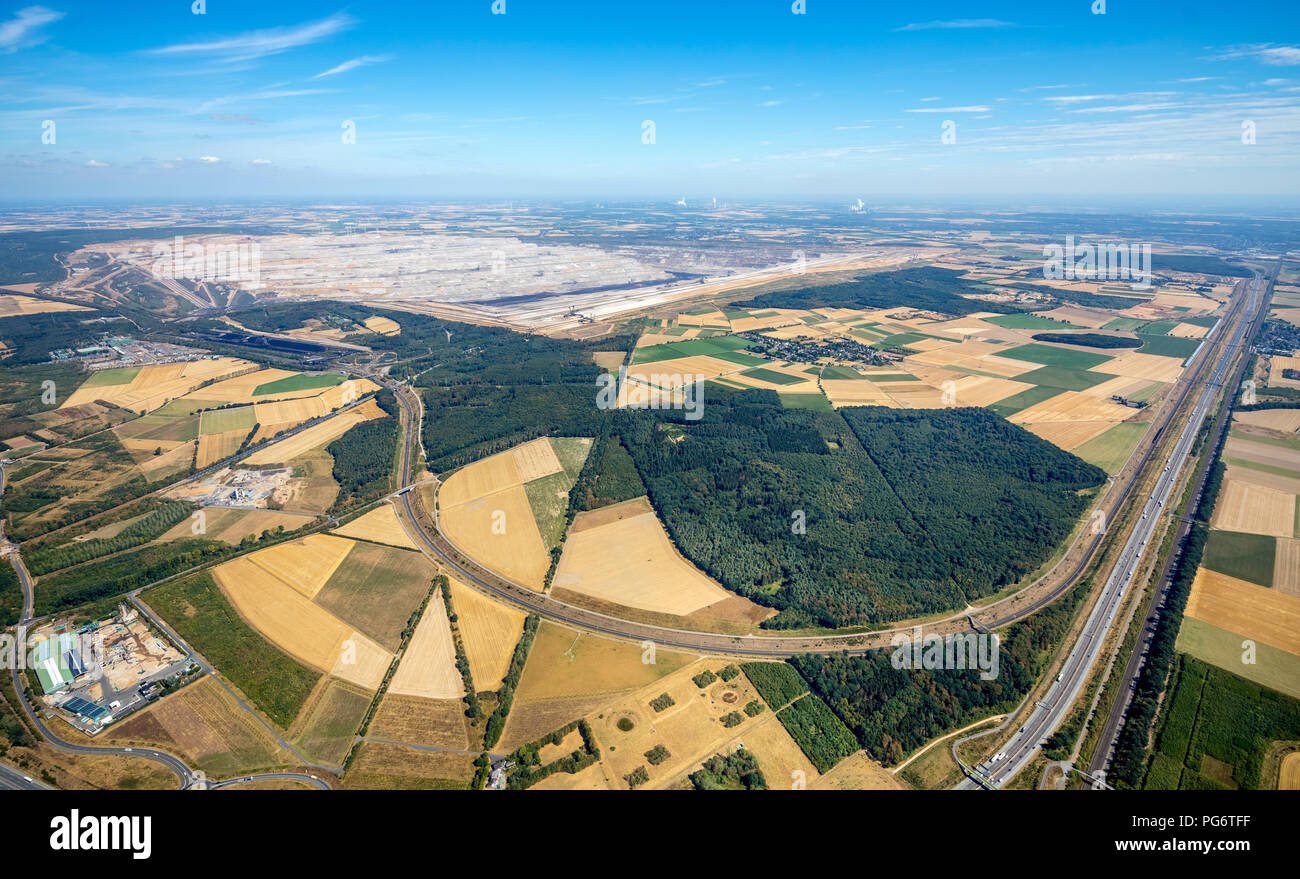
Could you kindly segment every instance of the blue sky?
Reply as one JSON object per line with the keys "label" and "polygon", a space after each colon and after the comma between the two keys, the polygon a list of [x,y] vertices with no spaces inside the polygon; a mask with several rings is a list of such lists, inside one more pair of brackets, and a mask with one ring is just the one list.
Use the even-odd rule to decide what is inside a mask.
{"label": "blue sky", "polygon": [[[613,2],[505,0],[505,15],[492,15],[492,0],[352,4],[206,1],[206,14],[192,14],[190,3],[49,3],[0,6],[0,199],[327,197],[514,198],[815,198],[887,200],[999,197],[1259,196],[1285,203],[1300,192],[1300,16],[1295,1],[1159,3],[1107,0],[1105,15],[1093,14],[1093,1],[874,4],[807,0],[805,14],[793,14],[790,0]],[[342,142],[347,120],[355,127],[355,143]],[[1246,122],[1253,124],[1254,144],[1242,143]],[[646,122],[653,122],[654,143],[643,143]],[[942,142],[946,122],[956,142]],[[53,122],[53,144],[41,141]]]}

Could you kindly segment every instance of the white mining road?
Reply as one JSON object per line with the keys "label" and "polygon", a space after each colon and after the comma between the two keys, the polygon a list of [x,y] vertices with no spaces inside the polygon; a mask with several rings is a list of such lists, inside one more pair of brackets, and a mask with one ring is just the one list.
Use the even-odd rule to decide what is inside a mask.
{"label": "white mining road", "polygon": [[1224,346],[1210,378],[1206,382],[1141,514],[1056,681],[1042,698],[1034,702],[1030,713],[1006,747],[979,765],[968,768],[969,775],[955,790],[998,789],[1024,769],[1065,719],[1090,676],[1100,656],[1107,635],[1116,618],[1166,505],[1171,503],[1183,469],[1189,462],[1191,449],[1249,326],[1253,324],[1265,278],[1257,272],[1248,292],[1250,298],[1229,342]]}

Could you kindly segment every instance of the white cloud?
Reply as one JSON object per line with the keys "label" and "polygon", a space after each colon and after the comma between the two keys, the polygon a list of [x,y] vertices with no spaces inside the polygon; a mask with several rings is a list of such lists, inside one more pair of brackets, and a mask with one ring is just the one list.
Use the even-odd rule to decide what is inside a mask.
{"label": "white cloud", "polygon": [[64,13],[55,11],[41,6],[31,6],[18,10],[13,19],[0,23],[0,52],[11,53],[22,47],[36,45],[44,40],[46,36],[35,32],[41,27],[64,17]]}
{"label": "white cloud", "polygon": [[1208,60],[1227,60],[1254,59],[1266,64],[1282,66],[1300,64],[1300,47],[1277,45],[1268,43],[1234,47],[1218,55],[1212,57]]}
{"label": "white cloud", "polygon": [[108,163],[95,160],[91,159],[84,164],[88,167],[108,167]]}
{"label": "white cloud", "polygon": [[152,54],[223,54],[226,61],[243,61],[280,53],[290,49],[311,44],[351,28],[356,20],[342,12],[324,19],[295,26],[263,29],[209,42],[180,44],[150,50]]}
{"label": "white cloud", "polygon": [[317,79],[349,71],[365,65],[385,62],[392,59],[391,55],[370,56],[366,55],[351,59],[340,64],[335,67],[315,75],[312,79]]}
{"label": "white cloud", "polygon": [[272,164],[271,160],[267,159],[261,159],[260,158],[251,160],[251,164],[258,165],[268,165]]}
{"label": "white cloud", "polygon": [[958,20],[935,21],[920,23],[912,23],[893,30],[899,32],[940,29],[969,29],[1012,28],[1018,26],[1014,23],[992,19],[956,19]]}
{"label": "white cloud", "polygon": [[989,111],[990,107],[983,105],[971,105],[965,106],[939,108],[916,108],[905,110],[909,113],[985,113]]}
{"label": "white cloud", "polygon": [[201,162],[212,164],[220,162],[220,157],[210,156],[201,156],[199,158]]}

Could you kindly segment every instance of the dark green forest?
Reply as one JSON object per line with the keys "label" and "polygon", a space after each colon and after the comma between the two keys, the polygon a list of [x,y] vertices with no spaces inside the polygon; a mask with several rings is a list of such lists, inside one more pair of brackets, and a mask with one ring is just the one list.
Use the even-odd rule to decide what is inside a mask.
{"label": "dark green forest", "polygon": [[794,308],[807,309],[831,307],[869,309],[896,307],[907,307],[961,316],[981,311],[1011,313],[1022,309],[1002,303],[965,298],[964,294],[988,294],[988,288],[979,282],[961,278],[963,271],[934,267],[922,267],[864,275],[849,282],[768,292],[746,301],[732,303],[738,308]]}
{"label": "dark green forest", "polygon": [[337,512],[358,504],[371,501],[392,490],[391,479],[400,438],[400,426],[397,418],[398,408],[392,391],[386,390],[377,395],[376,402],[390,417],[356,425],[326,447],[334,461],[332,473],[341,488],[332,510]]}
{"label": "dark green forest", "polygon": [[1074,611],[1091,583],[1086,580],[1053,604],[1002,631],[997,678],[985,681],[978,670],[895,669],[891,660],[893,649],[874,650],[864,655],[830,654],[802,654],[789,661],[851,731],[870,756],[887,766],[894,765],[922,744],[982,717],[1015,707],[1030,689],[1067,630]]}
{"label": "dark green forest", "polygon": [[673,412],[619,412],[619,431],[671,536],[685,556],[732,590],[782,612],[765,624],[776,628],[861,625],[950,609],[1002,589],[1038,567],[1071,529],[1088,502],[1081,493],[1106,481],[1103,471],[981,409],[919,410],[855,407],[829,413],[783,408],[774,393],[710,389],[703,421],[672,423]]}

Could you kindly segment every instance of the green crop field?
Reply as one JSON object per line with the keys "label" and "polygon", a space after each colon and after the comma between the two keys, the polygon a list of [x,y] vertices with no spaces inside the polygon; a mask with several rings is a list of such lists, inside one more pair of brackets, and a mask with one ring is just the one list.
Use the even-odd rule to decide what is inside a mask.
{"label": "green crop field", "polygon": [[[637,364],[701,355],[718,356],[744,348],[750,347],[753,343],[735,336],[722,335],[714,337],[644,346],[635,350],[632,363]],[[741,360],[736,362],[746,363],[751,361]],[[763,360],[755,358],[759,363]]]}
{"label": "green crop field", "polygon": [[302,731],[295,741],[296,745],[308,758],[330,766],[338,765],[343,762],[352,746],[354,737],[370,705],[371,697],[354,687],[337,680],[330,680],[323,694],[315,703],[306,718]]}
{"label": "green crop field", "polygon": [[320,677],[320,673],[301,664],[277,648],[243,622],[208,573],[204,572],[154,588],[143,595],[145,600],[182,638],[198,651],[276,723],[285,729],[290,725]]}
{"label": "green crop field", "polygon": [[1144,343],[1137,353],[1160,356],[1175,357],[1181,360],[1185,359],[1195,352],[1201,344],[1200,340],[1158,335],[1149,335],[1144,332],[1137,335]]}
{"label": "green crop field", "polygon": [[1218,530],[1210,530],[1201,564],[1210,570],[1270,588],[1273,584],[1276,538],[1269,536]]}
{"label": "green crop field", "polygon": [[1036,343],[1030,343],[999,352],[999,356],[1051,366],[1063,367],[1072,369],[1087,370],[1107,362],[1113,358],[1102,355]]}
{"label": "green crop field", "polygon": [[565,473],[569,475],[570,479],[576,479],[580,472],[592,447],[592,441],[588,439],[569,437],[550,437],[550,443]]}
{"label": "green crop field", "polygon": [[889,382],[921,381],[918,377],[907,373],[872,373],[860,376],[868,381],[880,383]]}
{"label": "green crop field", "polygon": [[1116,318],[1103,325],[1102,329],[1107,330],[1128,332],[1133,331],[1143,326],[1147,322],[1141,319],[1129,318]]}
{"label": "green crop field", "polygon": [[1270,786],[1276,779],[1260,777],[1264,759],[1277,742],[1300,740],[1300,701],[1203,662],[1189,655],[1179,657],[1172,694],[1156,740],[1157,750],[1144,782],[1145,789],[1257,789]]}
{"label": "green crop field", "polygon": [[741,664],[741,668],[760,695],[771,708],[778,710],[803,694],[809,692],[808,685],[794,668],[783,662],[754,662]]}
{"label": "green crop field", "polygon": [[1178,321],[1172,320],[1160,320],[1146,324],[1141,330],[1141,334],[1148,335],[1166,335],[1177,326]]}
{"label": "green crop field", "polygon": [[1005,418],[1059,394],[1062,391],[1058,388],[1043,385],[1027,389],[986,407],[990,411]]}
{"label": "green crop field", "polygon": [[1145,423],[1121,422],[1108,429],[1101,434],[1073,449],[1073,453],[1082,459],[1098,466],[1112,475],[1120,469],[1149,425]]}
{"label": "green crop field", "polygon": [[806,380],[799,377],[759,367],[741,372],[740,375],[780,385],[790,385],[804,382]]}
{"label": "green crop field", "polygon": [[837,380],[855,380],[864,379],[867,377],[851,367],[835,365],[831,365],[823,368],[821,372],[822,379]]}
{"label": "green crop field", "polygon": [[315,602],[353,625],[389,650],[395,650],[400,644],[401,631],[430,590],[434,573],[432,566],[421,553],[357,541],[330,579],[316,595]]}
{"label": "green crop field", "polygon": [[1243,636],[1195,618],[1185,617],[1179,630],[1176,645],[1177,651],[1190,654],[1210,664],[1270,688],[1300,699],[1300,656],[1260,642],[1255,642],[1253,663],[1243,663]]}
{"label": "green crop field", "polygon": [[859,750],[859,744],[853,733],[831,710],[820,697],[810,693],[778,712],[776,716],[800,748],[820,773],[826,773],[843,759]]}
{"label": "green crop field", "polygon": [[101,370],[93,373],[81,384],[80,388],[91,388],[117,386],[129,384],[138,374],[143,367],[132,367],[117,369]]}
{"label": "green crop field", "polygon": [[344,381],[343,375],[325,373],[327,374],[301,374],[290,376],[258,386],[253,390],[253,396],[264,396],[304,390],[333,387]]}
{"label": "green crop field", "polygon": [[1031,314],[1019,313],[983,318],[984,322],[1005,328],[1014,329],[1060,329],[1065,328],[1082,329],[1084,328],[1065,321],[1060,321]]}
{"label": "green crop field", "polygon": [[1081,391],[1113,379],[1114,375],[1083,369],[1076,369],[1060,366],[1044,366],[1015,377],[1015,381],[1027,382],[1060,390]]}
{"label": "green crop field", "polygon": [[568,504],[568,493],[574,480],[562,471],[525,483],[525,492],[544,543],[548,549],[558,546],[563,535]]}
{"label": "green crop field", "polygon": [[833,407],[830,401],[820,393],[777,393],[784,407],[808,409],[818,411],[832,411]]}
{"label": "green crop field", "polygon": [[235,408],[201,412],[200,435],[209,435],[237,430],[251,430],[256,423],[254,406],[244,406]]}

